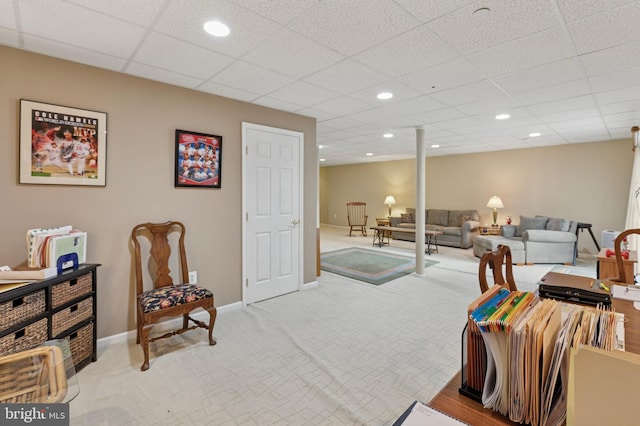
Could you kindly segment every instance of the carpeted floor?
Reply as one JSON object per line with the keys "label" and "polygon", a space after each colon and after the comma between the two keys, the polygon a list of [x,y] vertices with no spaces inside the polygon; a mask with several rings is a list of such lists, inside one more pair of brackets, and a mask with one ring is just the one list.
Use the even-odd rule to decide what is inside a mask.
{"label": "carpeted floor", "polygon": [[[350,278],[376,285],[380,285],[396,279],[402,276],[415,272],[415,256],[409,256],[383,252],[379,250],[352,247],[343,249],[322,253],[321,258],[321,268],[323,271],[330,272]],[[425,268],[439,263],[437,261],[429,260],[425,260]]]}
{"label": "carpeted floor", "polygon": [[[71,425],[279,425],[358,425],[377,426],[390,425],[414,400],[429,401],[461,367],[461,332],[465,324],[467,305],[479,295],[477,273],[478,261],[469,250],[440,247],[439,253],[428,257],[439,263],[427,269],[425,278],[410,274],[376,287],[324,271],[318,280],[318,287],[267,300],[236,310],[221,309],[213,332],[218,344],[212,347],[207,344],[206,331],[198,330],[150,344],[151,366],[145,373],[139,370],[143,357],[134,333],[98,341],[98,360],[77,373],[81,393],[70,403]],[[371,248],[371,237],[348,237],[348,230],[322,226],[321,231],[321,252],[357,246]],[[524,290],[535,289],[537,280],[556,265],[514,266],[517,285]],[[391,247],[383,247],[381,252],[411,255],[415,248],[412,243],[392,241]],[[595,272],[595,258],[581,255],[576,268]]]}

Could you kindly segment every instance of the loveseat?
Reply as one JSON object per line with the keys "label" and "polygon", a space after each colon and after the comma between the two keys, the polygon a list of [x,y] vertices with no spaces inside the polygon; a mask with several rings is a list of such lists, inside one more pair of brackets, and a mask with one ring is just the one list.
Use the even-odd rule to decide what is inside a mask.
{"label": "loveseat", "polygon": [[[425,212],[425,230],[442,231],[442,235],[437,235],[437,243],[440,245],[463,248],[470,248],[473,243],[473,237],[478,234],[479,222],[479,215],[477,210],[457,210],[427,209]],[[415,208],[407,208],[405,213],[398,217],[390,217],[390,225],[394,227],[415,229]],[[407,233],[393,231],[391,235],[393,239],[411,241],[415,241],[415,232]]]}
{"label": "loveseat", "polygon": [[577,222],[569,219],[552,218],[538,215],[534,217],[520,216],[520,221],[518,225],[502,225],[501,230],[501,235],[495,236],[476,235],[473,240],[473,252],[476,257],[481,257],[483,253],[489,250],[494,251],[500,244],[509,246],[512,256],[513,263],[521,264],[550,263],[575,264],[576,234]]}

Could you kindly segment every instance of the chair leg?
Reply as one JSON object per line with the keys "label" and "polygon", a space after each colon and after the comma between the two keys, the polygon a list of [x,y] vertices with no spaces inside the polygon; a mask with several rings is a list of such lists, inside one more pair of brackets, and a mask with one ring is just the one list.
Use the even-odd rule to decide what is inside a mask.
{"label": "chair leg", "polygon": [[189,324],[189,315],[188,313],[183,315],[183,324],[182,328],[185,329],[187,329]]}
{"label": "chair leg", "polygon": [[144,356],[144,361],[141,367],[141,371],[145,371],[149,369],[149,336],[152,326],[150,323],[141,327],[141,345],[143,350]]}
{"label": "chair leg", "polygon": [[215,306],[208,309],[207,310],[210,316],[208,331],[209,344],[214,346],[217,342],[213,337],[213,330],[215,322],[217,315],[217,310]]}

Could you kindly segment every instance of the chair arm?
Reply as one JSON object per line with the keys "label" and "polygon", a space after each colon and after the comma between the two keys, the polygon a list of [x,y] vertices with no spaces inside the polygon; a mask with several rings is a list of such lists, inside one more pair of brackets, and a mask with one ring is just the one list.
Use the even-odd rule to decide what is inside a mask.
{"label": "chair arm", "polygon": [[527,241],[538,242],[561,243],[574,243],[577,241],[577,237],[574,233],[563,231],[543,230],[539,230],[531,229],[523,232],[522,237],[523,242]]}
{"label": "chair arm", "polygon": [[399,217],[390,217],[390,226],[393,227],[397,227],[397,225],[401,223],[401,218]]}
{"label": "chair arm", "polygon": [[479,221],[470,220],[463,222],[462,228],[462,232],[469,232],[474,231],[479,228],[480,224]]}
{"label": "chair arm", "polygon": [[501,233],[503,237],[507,237],[510,238],[515,237],[516,233],[517,227],[516,225],[503,225],[501,228]]}

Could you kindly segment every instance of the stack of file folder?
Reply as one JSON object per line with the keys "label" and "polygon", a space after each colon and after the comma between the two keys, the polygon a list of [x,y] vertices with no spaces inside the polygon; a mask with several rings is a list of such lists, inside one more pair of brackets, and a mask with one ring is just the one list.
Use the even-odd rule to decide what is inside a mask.
{"label": "stack of file folder", "polygon": [[[561,425],[567,418],[568,366],[570,349],[585,345],[611,351],[617,348],[616,329],[618,319],[615,313],[608,308],[566,304],[552,299],[540,299],[536,294],[529,292],[510,291],[500,286],[494,286],[469,305],[469,318],[467,338],[467,379],[469,384],[475,387],[481,385],[483,405],[508,417],[515,422],[537,425]],[[482,338],[485,352],[477,340],[478,333]]]}
{"label": "stack of file folder", "polygon": [[86,261],[86,250],[87,236],[86,232],[76,230],[71,225],[61,227],[45,229],[40,228],[28,230],[26,238],[28,251],[27,266],[33,268],[46,268],[58,266],[59,259],[64,259],[70,256],[74,259],[77,259],[77,263],[82,263]]}

